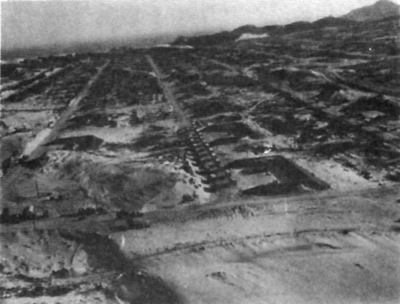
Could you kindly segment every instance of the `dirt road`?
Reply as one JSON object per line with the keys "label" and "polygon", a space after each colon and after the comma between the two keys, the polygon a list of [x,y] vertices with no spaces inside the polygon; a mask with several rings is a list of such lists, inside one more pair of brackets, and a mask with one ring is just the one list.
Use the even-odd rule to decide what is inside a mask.
{"label": "dirt road", "polygon": [[190,126],[190,122],[185,113],[175,98],[170,88],[166,82],[162,80],[164,76],[159,69],[150,55],[147,55],[146,57],[153,70],[157,77],[159,86],[161,87],[163,91],[165,96],[170,104],[173,106],[176,117],[179,124],[179,127],[186,127]]}
{"label": "dirt road", "polygon": [[98,79],[104,70],[110,62],[109,59],[99,70],[96,75],[92,78],[78,95],[73,99],[71,101],[69,105],[55,124],[53,128],[46,133],[42,133],[42,136],[39,135],[31,142],[27,144],[32,146],[28,154],[26,154],[28,160],[32,160],[38,158],[48,149],[44,146],[49,143],[58,137],[60,131],[78,108],[80,101],[84,99],[88,94],[92,86]]}

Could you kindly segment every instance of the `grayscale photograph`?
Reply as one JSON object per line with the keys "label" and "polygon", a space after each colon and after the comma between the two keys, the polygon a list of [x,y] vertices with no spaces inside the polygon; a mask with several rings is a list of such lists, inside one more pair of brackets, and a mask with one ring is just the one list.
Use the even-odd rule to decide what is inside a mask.
{"label": "grayscale photograph", "polygon": [[0,304],[399,304],[400,302],[400,0],[1,0],[0,159]]}

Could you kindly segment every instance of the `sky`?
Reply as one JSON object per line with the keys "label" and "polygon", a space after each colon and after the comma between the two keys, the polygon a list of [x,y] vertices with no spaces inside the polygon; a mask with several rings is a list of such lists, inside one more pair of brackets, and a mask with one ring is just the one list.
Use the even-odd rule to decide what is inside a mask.
{"label": "sky", "polygon": [[[141,37],[167,35],[186,35],[202,32],[214,32],[222,30],[231,30],[242,25],[251,24],[256,25],[285,24],[297,21],[313,21],[326,16],[341,16],[356,8],[372,4],[377,0],[133,0],[129,1],[125,0],[34,0],[30,1],[10,0],[1,0],[1,48],[5,50],[45,45],[113,39],[133,39]],[[400,0],[393,0],[393,2],[400,4]]]}

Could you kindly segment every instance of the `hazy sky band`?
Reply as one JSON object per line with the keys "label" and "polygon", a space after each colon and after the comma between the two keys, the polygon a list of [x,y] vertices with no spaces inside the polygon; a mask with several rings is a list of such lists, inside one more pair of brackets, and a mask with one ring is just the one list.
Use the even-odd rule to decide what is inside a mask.
{"label": "hazy sky band", "polygon": [[[188,34],[196,32],[227,30],[246,24],[263,25],[276,24],[285,24],[299,20],[312,21],[329,15],[338,16],[348,13],[350,10],[375,3],[376,0],[229,0],[143,0],[123,1],[119,0],[97,1],[76,1],[55,0],[51,1],[1,1],[1,49],[7,49],[74,42],[92,41],[110,39],[134,38],[152,35],[173,34]],[[400,0],[394,0],[398,4]]]}

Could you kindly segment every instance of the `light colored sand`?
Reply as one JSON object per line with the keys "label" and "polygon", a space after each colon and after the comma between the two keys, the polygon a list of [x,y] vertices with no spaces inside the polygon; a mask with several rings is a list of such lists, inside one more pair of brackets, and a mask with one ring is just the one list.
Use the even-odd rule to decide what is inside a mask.
{"label": "light colored sand", "polygon": [[288,201],[282,200],[271,205],[266,202],[267,212],[254,209],[252,214],[244,216],[239,213],[215,218],[171,224],[164,224],[148,230],[117,233],[111,237],[119,245],[122,235],[126,241],[121,249],[128,257],[139,257],[146,266],[146,270],[173,284],[188,303],[397,303],[400,299],[400,239],[399,234],[386,229],[396,215],[388,217],[383,210],[398,210],[388,201],[365,199],[350,196],[345,198],[304,201]]}
{"label": "light colored sand", "polygon": [[376,187],[379,185],[375,182],[373,182],[362,177],[352,170],[332,160],[319,160],[297,157],[293,158],[297,164],[312,173],[320,179],[324,181],[330,185],[333,190],[348,191],[348,190],[363,189],[370,187]]}

